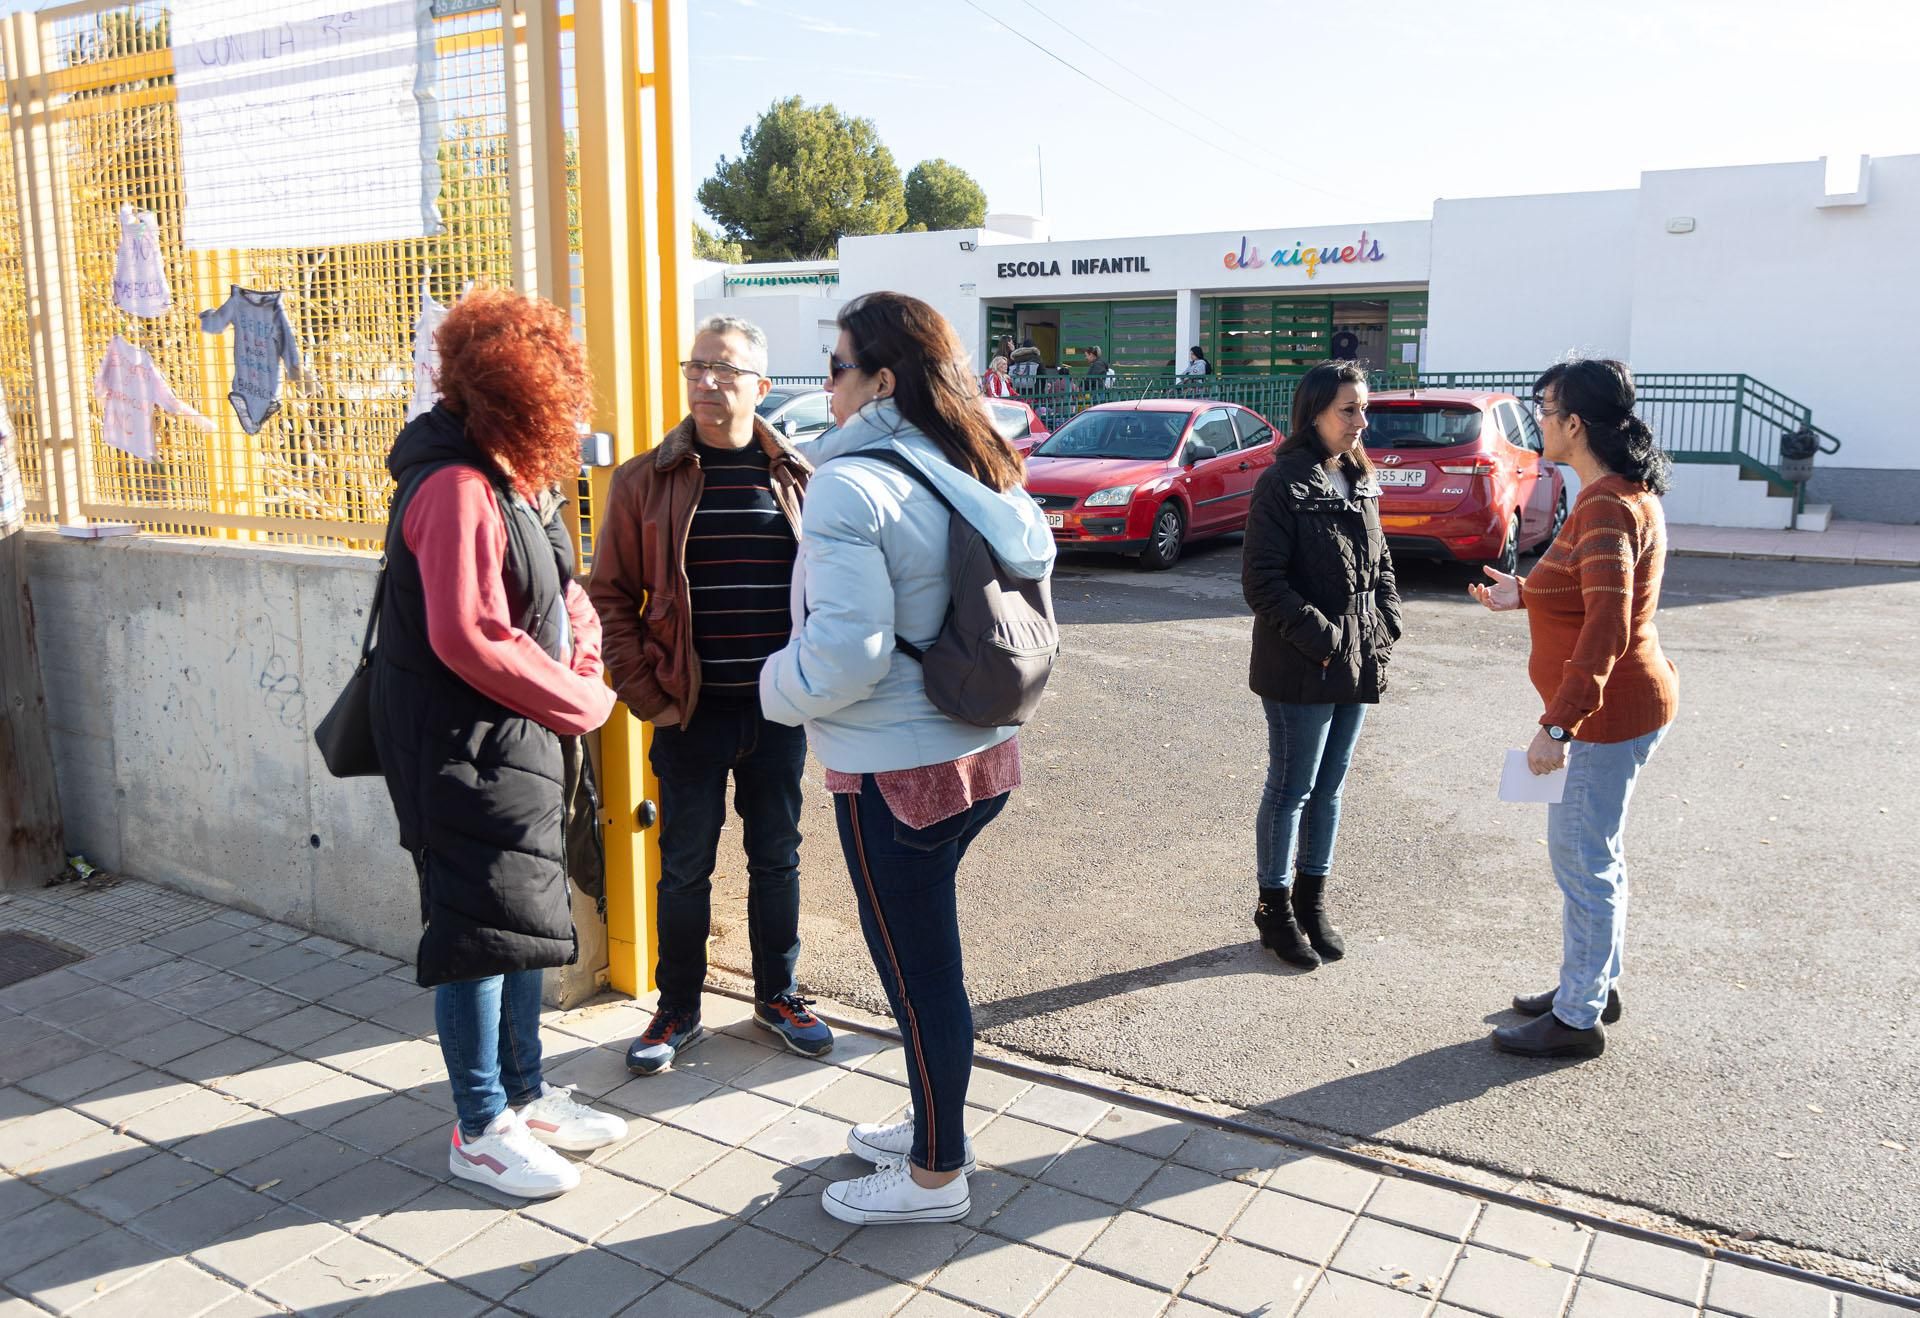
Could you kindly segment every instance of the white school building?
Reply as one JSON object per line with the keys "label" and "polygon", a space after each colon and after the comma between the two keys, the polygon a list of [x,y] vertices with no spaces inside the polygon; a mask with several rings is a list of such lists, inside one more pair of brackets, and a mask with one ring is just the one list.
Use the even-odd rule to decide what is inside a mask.
{"label": "white school building", "polygon": [[1780,436],[1808,422],[1842,447],[1819,458],[1806,501],[1853,520],[1920,522],[1920,442],[1913,433],[1911,391],[1920,333],[1920,154],[1843,162],[1820,161],[1647,172],[1633,190],[1437,201],[1428,220],[1257,229],[1054,242],[1043,219],[992,215],[981,229],[845,238],[837,260],[704,267],[694,291],[698,315],[741,314],[768,330],[776,375],[820,377],[839,305],[863,292],[892,288],[926,299],[947,315],[979,358],[1004,335],[1032,339],[1048,364],[1076,368],[1092,345],[1124,375],[1164,375],[1183,368],[1197,345],[1221,375],[1294,376],[1327,356],[1354,356],[1381,374],[1380,388],[1466,373],[1528,378],[1567,352],[1622,357],[1672,402],[1651,410],[1686,454],[1668,504],[1670,518],[1707,524],[1785,526],[1793,515],[1789,489],[1775,480]]}

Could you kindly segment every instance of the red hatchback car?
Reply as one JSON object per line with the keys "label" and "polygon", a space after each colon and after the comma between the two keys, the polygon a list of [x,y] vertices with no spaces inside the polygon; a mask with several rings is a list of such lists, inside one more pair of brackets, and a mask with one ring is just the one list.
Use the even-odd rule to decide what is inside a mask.
{"label": "red hatchback car", "polygon": [[1549,544],[1568,515],[1568,496],[1563,472],[1542,456],[1542,435],[1529,407],[1510,394],[1467,390],[1415,390],[1376,393],[1370,397],[1364,443],[1382,486],[1380,515],[1391,550],[1397,555],[1491,564],[1508,573],[1517,571],[1519,554]]}
{"label": "red hatchback car", "polygon": [[1026,488],[1044,512],[1058,547],[1138,554],[1142,567],[1161,570],[1176,562],[1186,541],[1244,529],[1254,483],[1274,460],[1276,431],[1262,416],[1238,405],[1191,399],[1148,399],[1099,404],[1074,416],[1028,454]]}

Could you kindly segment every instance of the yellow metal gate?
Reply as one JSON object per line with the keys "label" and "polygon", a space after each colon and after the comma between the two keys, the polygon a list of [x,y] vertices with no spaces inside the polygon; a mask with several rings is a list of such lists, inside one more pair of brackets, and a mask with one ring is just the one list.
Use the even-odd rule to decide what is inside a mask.
{"label": "yellow metal gate", "polygon": [[[169,0],[116,5],[87,0],[0,19],[7,126],[0,144],[0,391],[14,419],[31,521],[82,528],[102,521],[232,541],[377,549],[392,492],[384,460],[410,404],[414,326],[428,297],[448,305],[472,282],[517,286],[573,308],[596,376],[596,424],[614,435],[618,461],[650,445],[685,408],[677,361],[691,311],[680,285],[689,234],[684,0],[420,0],[429,19],[440,227],[432,236],[320,246],[188,250],[184,244],[182,129]],[[632,993],[648,987],[653,847],[636,814],[648,795],[642,729],[621,709],[600,738],[610,863],[608,912],[613,985]],[[221,305],[230,285],[284,291],[307,379],[283,387],[280,412],[249,435],[225,397],[234,366],[231,335],[203,333],[194,311]],[[115,334],[147,353],[178,396],[213,422],[211,431],[163,413],[151,462],[105,443],[92,381]],[[122,313],[112,292],[121,205],[153,213],[174,309],[151,319]],[[593,521],[611,470],[583,479],[576,506],[583,562],[590,562]],[[246,17],[271,32],[277,20],[275,0],[259,0]],[[337,205],[354,205],[354,178],[341,177]]]}

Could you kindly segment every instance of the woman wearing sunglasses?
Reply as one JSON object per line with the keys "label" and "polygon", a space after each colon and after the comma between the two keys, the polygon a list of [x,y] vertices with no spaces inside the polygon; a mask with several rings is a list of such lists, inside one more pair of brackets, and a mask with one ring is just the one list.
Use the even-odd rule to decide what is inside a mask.
{"label": "woman wearing sunglasses", "polygon": [[1598,1056],[1606,1046],[1604,1025],[1618,1020],[1628,894],[1623,833],[1633,787],[1677,712],[1677,678],[1654,627],[1667,543],[1660,495],[1667,490],[1671,463],[1634,409],[1636,396],[1630,369],[1616,360],[1575,360],[1550,367],[1534,385],[1546,459],[1575,467],[1582,490],[1567,522],[1527,578],[1485,569],[1491,584],[1470,586],[1471,595],[1491,611],[1526,610],[1531,638],[1529,673],[1544,705],[1527,752],[1535,775],[1568,770],[1561,802],[1548,806],[1548,853],[1563,896],[1563,957],[1556,989],[1514,997],[1512,1006],[1531,1020],[1496,1029],[1491,1040],[1504,1051],[1534,1056]]}
{"label": "woman wearing sunglasses", "polygon": [[1015,727],[978,727],[948,717],[929,702],[919,666],[895,641],[923,649],[940,634],[949,604],[948,557],[950,515],[961,515],[985,538],[1008,571],[1038,581],[1051,570],[1055,547],[1037,507],[1022,489],[1023,461],[992,429],[973,370],[951,325],[928,303],[885,291],[853,300],[842,312],[830,369],[835,429],[815,441],[795,577],[793,641],[766,662],[759,684],[767,718],[806,727],[811,750],[823,763],[867,944],[905,1043],[912,1112],[896,1124],[855,1126],[848,1146],[881,1170],[827,1187],[822,1204],[831,1216],[855,1224],[960,1220],[971,1210],[966,1178],[974,1162],[963,1124],[973,1042],[957,916],[956,875],[963,856],[1021,780]]}

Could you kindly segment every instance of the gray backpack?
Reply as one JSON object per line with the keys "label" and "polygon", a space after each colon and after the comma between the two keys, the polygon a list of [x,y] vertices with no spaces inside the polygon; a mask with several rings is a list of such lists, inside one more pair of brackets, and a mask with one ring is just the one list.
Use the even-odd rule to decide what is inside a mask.
{"label": "gray backpack", "polygon": [[921,664],[926,692],[936,709],[959,721],[985,728],[1024,725],[1036,710],[1060,647],[1051,598],[1050,579],[1028,580],[1006,570],[983,536],[954,507],[950,500],[905,456],[889,447],[844,455],[876,459],[901,470],[933,494],[949,510],[948,571],[951,601],[939,635],[924,651],[896,635],[895,648]]}

